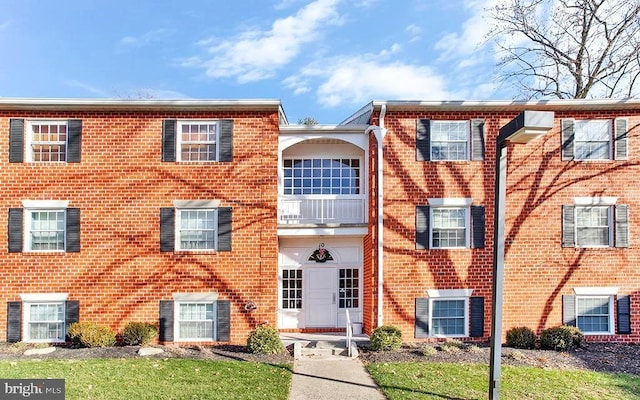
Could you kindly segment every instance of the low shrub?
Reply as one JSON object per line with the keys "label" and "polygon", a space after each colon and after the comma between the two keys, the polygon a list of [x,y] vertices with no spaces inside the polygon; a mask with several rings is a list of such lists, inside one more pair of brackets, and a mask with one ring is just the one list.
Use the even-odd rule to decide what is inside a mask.
{"label": "low shrub", "polygon": [[155,324],[142,322],[130,322],[125,325],[122,335],[122,339],[126,345],[146,345],[156,338],[158,331]]}
{"label": "low shrub", "polygon": [[437,351],[435,347],[428,345],[426,345],[421,349],[424,356],[433,356],[437,354]]}
{"label": "low shrub", "polygon": [[105,347],[114,345],[116,341],[116,334],[112,329],[106,326],[90,322],[78,322],[70,325],[68,329],[67,334],[71,342],[87,347]]}
{"label": "low shrub", "polygon": [[441,351],[451,353],[460,352],[458,351],[466,350],[467,346],[466,344],[459,340],[455,339],[451,339],[441,343],[439,344]]}
{"label": "low shrub", "polygon": [[265,325],[261,325],[249,334],[246,347],[248,352],[259,354],[276,354],[284,351],[284,346],[279,336],[278,332],[275,328]]}
{"label": "low shrub", "polygon": [[547,349],[559,351],[564,351],[578,347],[582,344],[583,338],[583,334],[578,328],[564,325],[562,326],[545,329],[541,334],[540,339],[540,347],[543,349]]}
{"label": "low shrub", "polygon": [[370,339],[370,347],[373,351],[396,350],[400,348],[402,344],[401,330],[395,326],[389,325],[384,325],[374,329],[371,334]]}
{"label": "low shrub", "polygon": [[534,331],[527,327],[524,326],[520,327],[516,327],[509,329],[506,333],[506,342],[507,346],[514,348],[523,349],[531,349],[535,348],[536,339],[536,335]]}

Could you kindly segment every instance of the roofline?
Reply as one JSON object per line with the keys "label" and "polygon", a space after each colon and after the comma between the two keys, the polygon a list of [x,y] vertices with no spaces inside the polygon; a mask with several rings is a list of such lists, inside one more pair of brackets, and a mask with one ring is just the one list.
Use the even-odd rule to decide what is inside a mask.
{"label": "roofline", "polygon": [[250,111],[261,110],[274,110],[286,119],[280,100],[265,99],[245,100],[156,100],[103,99],[87,98],[14,98],[0,97],[0,111],[15,110],[26,110],[69,111],[73,110],[88,111],[98,111],[102,110],[117,111],[201,111],[226,110]]}
{"label": "roofline", "polygon": [[369,126],[370,125],[356,125],[324,124],[320,125],[280,125],[280,134],[295,133],[302,133],[307,134],[317,132],[330,133],[364,133]]}
{"label": "roofline", "polygon": [[405,101],[386,101],[376,100],[371,103],[375,111],[380,111],[382,105],[386,105],[388,111],[409,111],[413,110],[418,111],[511,111],[534,110],[551,111],[574,110],[611,110],[634,109],[640,108],[640,99],[634,98],[628,98],[626,99],[569,99],[547,100],[519,101]]}

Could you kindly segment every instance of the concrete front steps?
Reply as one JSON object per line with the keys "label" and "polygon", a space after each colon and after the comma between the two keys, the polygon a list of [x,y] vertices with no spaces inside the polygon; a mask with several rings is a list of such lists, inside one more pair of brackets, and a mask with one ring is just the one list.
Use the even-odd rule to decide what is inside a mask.
{"label": "concrete front steps", "polygon": [[281,334],[281,339],[286,346],[293,344],[294,354],[294,359],[299,359],[303,358],[312,359],[327,359],[358,358],[358,343],[368,343],[369,339],[366,335],[357,335],[352,338],[350,355],[346,343],[346,339],[344,335],[334,333],[326,334],[306,334],[295,333],[291,334]]}

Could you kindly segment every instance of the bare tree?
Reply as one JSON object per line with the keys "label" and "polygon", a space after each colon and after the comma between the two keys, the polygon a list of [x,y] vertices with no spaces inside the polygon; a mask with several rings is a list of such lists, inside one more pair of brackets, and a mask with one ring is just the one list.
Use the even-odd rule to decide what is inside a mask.
{"label": "bare tree", "polygon": [[640,0],[508,0],[487,10],[491,26],[489,39],[496,42],[498,51],[500,77],[504,83],[515,85],[522,98],[590,98],[595,97],[620,98],[637,96],[640,92]]}
{"label": "bare tree", "polygon": [[299,119],[298,122],[299,125],[318,125],[318,121],[314,118],[309,116],[307,116],[303,119]]}

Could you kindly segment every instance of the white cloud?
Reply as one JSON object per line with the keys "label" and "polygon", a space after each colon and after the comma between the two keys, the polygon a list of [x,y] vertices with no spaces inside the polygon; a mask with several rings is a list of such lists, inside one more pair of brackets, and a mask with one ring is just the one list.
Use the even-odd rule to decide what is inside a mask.
{"label": "white cloud", "polygon": [[299,95],[310,92],[311,89],[307,80],[299,76],[292,76],[285,78],[282,82],[285,87],[293,90],[294,95]]}
{"label": "white cloud", "polygon": [[174,31],[167,29],[156,29],[145,33],[138,36],[126,36],[121,39],[120,42],[121,45],[129,47],[142,47],[154,42],[162,40],[171,35]]}
{"label": "white cloud", "polygon": [[231,39],[209,39],[199,42],[208,47],[207,52],[209,53],[207,58],[192,57],[181,62],[182,66],[196,66],[204,69],[207,76],[215,78],[235,78],[240,84],[264,79],[272,77],[278,69],[289,63],[303,51],[303,46],[318,40],[321,36],[322,28],[339,20],[337,6],[340,0],[315,0],[302,8],[294,15],[279,19],[274,22],[269,30],[248,30]]}
{"label": "white cloud", "polygon": [[407,26],[404,31],[412,37],[409,41],[410,42],[414,42],[420,39],[421,38],[422,30],[419,26],[415,24],[410,24],[412,25]]}
{"label": "white cloud", "polygon": [[[403,99],[438,100],[455,98],[455,94],[447,90],[444,78],[428,66],[414,65],[396,61],[387,61],[379,55],[368,54],[363,56],[343,57],[337,57],[333,59],[326,59],[307,66],[298,75],[288,78],[292,82],[306,82],[309,78],[321,81],[316,92],[318,102],[322,105],[330,107],[336,107],[342,105],[358,105],[376,98],[387,99]],[[386,55],[393,51],[386,50]]]}

